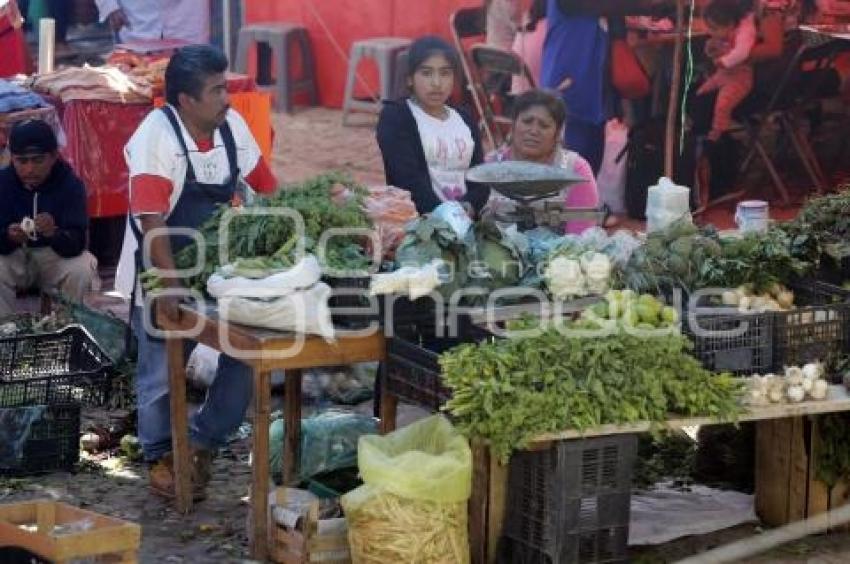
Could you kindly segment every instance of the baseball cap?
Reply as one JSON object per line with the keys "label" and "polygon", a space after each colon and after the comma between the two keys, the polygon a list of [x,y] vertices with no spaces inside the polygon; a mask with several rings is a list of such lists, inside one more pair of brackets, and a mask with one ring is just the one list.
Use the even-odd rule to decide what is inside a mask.
{"label": "baseball cap", "polygon": [[11,154],[16,155],[49,153],[57,150],[58,146],[56,136],[52,128],[45,121],[36,119],[28,119],[14,124],[9,136],[9,141],[8,145]]}

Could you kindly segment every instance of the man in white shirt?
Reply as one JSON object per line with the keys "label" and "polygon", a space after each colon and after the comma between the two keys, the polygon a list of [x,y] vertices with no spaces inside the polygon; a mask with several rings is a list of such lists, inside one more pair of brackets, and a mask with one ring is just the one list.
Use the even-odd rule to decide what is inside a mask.
{"label": "man in white shirt", "polygon": [[[151,236],[158,229],[183,228],[196,229],[211,217],[219,206],[238,201],[243,180],[257,193],[268,194],[275,191],[277,183],[247,125],[238,113],[229,108],[225,76],[228,60],[221,51],[209,45],[191,45],[177,50],[169,62],[165,75],[167,106],[149,112],[124,149],[130,175],[130,214],[116,276],[116,289],[125,296],[134,295],[131,323],[138,340],[138,362],[135,382],[138,412],[139,437],[145,459],[151,464],[150,485],[153,492],[171,498],[174,494],[173,461],[170,454],[171,440],[167,354],[164,341],[149,334],[144,319],[150,319],[149,300],[142,304],[138,281],[144,237],[150,237],[148,264],[167,271],[174,270],[174,254],[187,242],[185,237]],[[217,375],[210,387],[203,405],[190,419],[190,442],[193,448],[192,480],[196,499],[202,498],[207,481],[212,454],[241,423],[251,397],[253,380],[250,367],[223,353],[219,360]],[[176,299],[157,298],[170,317],[180,316]],[[182,281],[177,278],[163,278],[167,288],[181,288]]]}
{"label": "man in white shirt", "polygon": [[209,0],[95,0],[100,14],[100,21],[109,23],[112,30],[117,33],[122,42],[145,40],[172,39],[185,41],[191,44],[204,44],[209,42]]}

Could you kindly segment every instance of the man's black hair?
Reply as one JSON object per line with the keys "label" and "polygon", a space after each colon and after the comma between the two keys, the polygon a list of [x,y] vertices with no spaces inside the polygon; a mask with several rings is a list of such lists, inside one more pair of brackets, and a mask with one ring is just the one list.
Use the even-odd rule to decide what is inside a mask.
{"label": "man's black hair", "polygon": [[183,93],[197,99],[201,96],[206,79],[212,75],[224,73],[229,65],[226,55],[218,48],[208,45],[190,45],[177,50],[170,60],[165,72],[165,91],[167,103],[179,108],[179,95]]}

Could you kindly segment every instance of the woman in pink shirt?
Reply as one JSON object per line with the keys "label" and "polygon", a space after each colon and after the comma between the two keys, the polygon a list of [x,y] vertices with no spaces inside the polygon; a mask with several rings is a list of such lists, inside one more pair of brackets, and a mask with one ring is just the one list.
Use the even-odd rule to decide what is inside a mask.
{"label": "woman in pink shirt", "polygon": [[[558,166],[575,173],[585,179],[585,182],[575,185],[569,190],[556,197],[564,202],[568,208],[595,208],[599,206],[598,190],[592,169],[588,162],[577,153],[564,149],[561,144],[566,118],[566,108],[562,98],[540,90],[530,90],[515,98],[513,127],[509,144],[488,156],[488,161],[518,160],[528,161]],[[588,220],[568,221],[565,226],[565,233],[577,234],[596,225],[594,221]],[[493,194],[489,206],[498,208],[500,196]]]}

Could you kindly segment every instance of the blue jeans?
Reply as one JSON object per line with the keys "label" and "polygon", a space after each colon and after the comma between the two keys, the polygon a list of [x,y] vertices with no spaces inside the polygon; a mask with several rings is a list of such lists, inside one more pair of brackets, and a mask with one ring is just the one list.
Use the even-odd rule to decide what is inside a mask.
{"label": "blue jeans", "polygon": [[[165,340],[151,338],[145,331],[142,322],[142,307],[134,307],[131,322],[138,341],[138,359],[135,383],[138,412],[138,432],[145,459],[149,461],[155,461],[172,450],[168,363]],[[242,422],[248,405],[252,398],[253,372],[250,367],[222,353],[219,359],[216,376],[200,409],[190,417],[189,424],[190,442],[196,447],[213,450],[223,446],[228,436],[236,430]],[[186,359],[196,346],[197,342],[186,340]]]}

